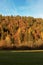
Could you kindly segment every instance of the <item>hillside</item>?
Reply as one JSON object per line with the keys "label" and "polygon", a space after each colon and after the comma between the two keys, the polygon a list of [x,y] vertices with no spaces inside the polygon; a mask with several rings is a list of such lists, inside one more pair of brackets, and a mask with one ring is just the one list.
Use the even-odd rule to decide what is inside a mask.
{"label": "hillside", "polygon": [[43,19],[39,18],[28,17],[24,16],[20,17],[22,16],[4,16],[0,15],[0,48],[15,48],[13,49],[17,48],[21,49],[28,48],[26,49],[34,48],[38,49],[37,48],[43,49]]}

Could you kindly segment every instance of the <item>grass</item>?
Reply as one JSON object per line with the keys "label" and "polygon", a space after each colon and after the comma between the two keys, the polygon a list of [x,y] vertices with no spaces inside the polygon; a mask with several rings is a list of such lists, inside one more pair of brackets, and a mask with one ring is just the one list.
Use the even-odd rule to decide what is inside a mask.
{"label": "grass", "polygon": [[41,52],[17,52],[5,51],[0,51],[0,65],[43,65],[43,52],[39,53]]}

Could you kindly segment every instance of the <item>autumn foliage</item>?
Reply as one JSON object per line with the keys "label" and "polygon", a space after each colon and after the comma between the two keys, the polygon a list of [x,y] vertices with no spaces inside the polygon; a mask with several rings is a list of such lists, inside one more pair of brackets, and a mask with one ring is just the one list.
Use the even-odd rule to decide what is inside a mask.
{"label": "autumn foliage", "polygon": [[43,48],[43,19],[39,18],[28,17],[24,16],[4,16],[0,15],[0,48],[23,48],[24,50],[24,47],[28,49],[33,48]]}

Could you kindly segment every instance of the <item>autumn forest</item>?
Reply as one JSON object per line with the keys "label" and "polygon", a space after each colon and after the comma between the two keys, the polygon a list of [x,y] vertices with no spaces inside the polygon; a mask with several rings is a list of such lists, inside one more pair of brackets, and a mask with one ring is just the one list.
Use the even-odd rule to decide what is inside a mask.
{"label": "autumn forest", "polygon": [[33,49],[43,49],[43,19],[41,18],[36,18],[28,16],[29,17],[23,16],[18,16],[20,15],[16,16],[11,16],[13,15],[9,16],[4,16],[0,15],[0,49],[16,49],[14,50],[18,49],[22,50],[21,49],[23,50],[24,48],[25,50],[28,49],[26,50],[30,49],[28,50]]}

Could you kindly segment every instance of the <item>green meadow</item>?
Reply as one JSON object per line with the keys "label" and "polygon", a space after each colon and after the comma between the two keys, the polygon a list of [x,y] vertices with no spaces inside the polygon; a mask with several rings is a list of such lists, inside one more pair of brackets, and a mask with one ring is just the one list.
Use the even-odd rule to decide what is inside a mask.
{"label": "green meadow", "polygon": [[43,52],[18,52],[6,51],[0,51],[0,65],[43,65]]}

